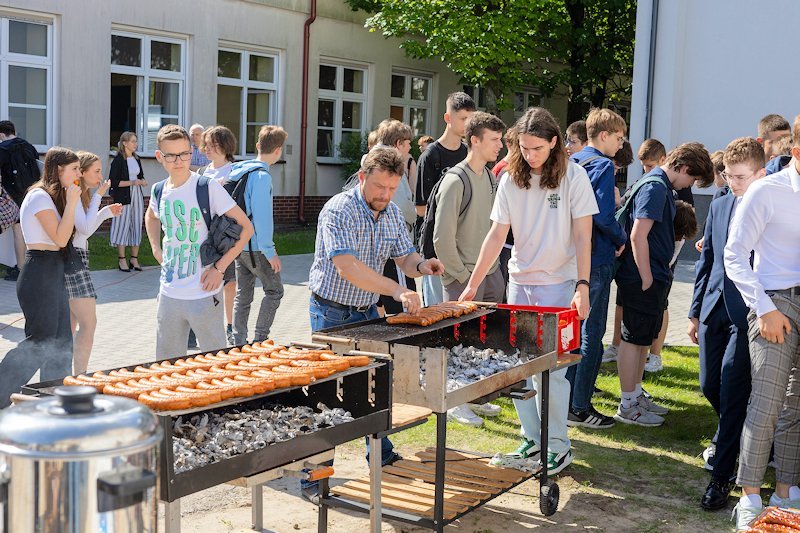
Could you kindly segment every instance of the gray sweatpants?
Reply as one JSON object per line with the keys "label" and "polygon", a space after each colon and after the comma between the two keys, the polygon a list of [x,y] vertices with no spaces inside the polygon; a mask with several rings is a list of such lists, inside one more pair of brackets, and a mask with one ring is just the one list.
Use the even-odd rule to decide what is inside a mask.
{"label": "gray sweatpants", "polygon": [[235,261],[236,269],[237,289],[233,313],[233,325],[235,344],[239,345],[247,342],[247,328],[251,305],[254,298],[256,279],[260,280],[265,294],[261,302],[254,333],[253,341],[262,341],[267,339],[277,311],[284,293],[280,273],[275,272],[265,255],[258,251],[252,252],[255,262],[251,261],[250,251],[244,250]]}
{"label": "gray sweatpants", "polygon": [[156,356],[158,360],[187,355],[187,340],[190,328],[195,332],[201,351],[211,351],[217,349],[224,349],[227,345],[224,323],[224,313],[221,298],[217,295],[195,300],[178,300],[159,293],[157,308],[157,327]]}
{"label": "gray sweatpants", "polygon": [[773,441],[777,482],[796,486],[800,480],[800,332],[800,296],[791,296],[782,291],[767,291],[779,311],[787,317],[792,327],[792,332],[785,336],[783,344],[768,342],[760,335],[756,315],[751,312],[748,318],[749,326],[748,335],[750,349],[752,388],[742,434],[737,485],[758,487],[762,485]]}

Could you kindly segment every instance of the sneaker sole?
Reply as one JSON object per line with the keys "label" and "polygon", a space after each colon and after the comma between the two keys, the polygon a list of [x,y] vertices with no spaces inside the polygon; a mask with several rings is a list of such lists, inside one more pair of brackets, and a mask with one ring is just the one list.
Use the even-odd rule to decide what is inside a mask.
{"label": "sneaker sole", "polygon": [[613,418],[619,422],[631,425],[636,425],[644,427],[657,427],[661,426],[664,422],[656,423],[646,423],[628,419],[619,415],[620,414],[615,414]]}
{"label": "sneaker sole", "polygon": [[474,422],[469,422],[456,419],[452,418],[448,418],[448,421],[454,422],[463,425],[471,427],[479,428],[483,426],[483,420],[480,421],[480,423]]}
{"label": "sneaker sole", "polygon": [[601,362],[603,363],[616,362],[617,358],[615,357],[613,358],[602,358]]}
{"label": "sneaker sole", "polygon": [[585,422],[572,421],[568,420],[566,425],[569,427],[582,427],[590,429],[609,429],[614,427],[616,423],[612,423],[607,425],[601,425],[593,424]]}

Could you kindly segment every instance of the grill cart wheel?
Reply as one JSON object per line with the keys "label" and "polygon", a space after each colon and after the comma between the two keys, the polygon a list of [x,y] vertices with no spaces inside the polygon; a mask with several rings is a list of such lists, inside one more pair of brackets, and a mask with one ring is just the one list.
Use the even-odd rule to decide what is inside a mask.
{"label": "grill cart wheel", "polygon": [[552,516],[557,510],[559,499],[559,487],[557,483],[549,479],[540,489],[540,510],[544,516]]}

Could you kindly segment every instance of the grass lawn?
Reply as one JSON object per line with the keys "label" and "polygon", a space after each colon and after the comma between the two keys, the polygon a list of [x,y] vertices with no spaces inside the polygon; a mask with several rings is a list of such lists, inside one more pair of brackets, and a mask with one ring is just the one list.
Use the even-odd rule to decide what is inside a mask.
{"label": "grass lawn", "polygon": [[[620,424],[608,430],[569,429],[575,459],[573,464],[560,474],[560,489],[578,500],[595,498],[602,499],[607,512],[622,516],[636,523],[635,531],[727,531],[731,529],[730,510],[711,513],[702,510],[698,503],[710,477],[703,469],[701,454],[716,430],[716,416],[698,387],[698,350],[694,347],[673,347],[664,350],[664,370],[647,378],[643,386],[661,403],[671,409],[662,428],[649,428]],[[471,428],[448,422],[448,447],[487,453],[514,451],[519,442],[519,424],[511,400],[498,400],[503,409],[501,416],[495,419],[488,418],[483,429]],[[597,386],[605,392],[594,397],[593,405],[604,414],[613,415],[617,408],[620,390],[614,363],[603,365]],[[435,444],[435,418],[431,417],[427,424],[391,436],[399,453],[410,453]],[[609,532],[615,528],[598,516],[586,519],[590,525]],[[768,470],[768,483],[774,488],[774,470]],[[352,453],[363,453],[361,445],[353,443]]]}

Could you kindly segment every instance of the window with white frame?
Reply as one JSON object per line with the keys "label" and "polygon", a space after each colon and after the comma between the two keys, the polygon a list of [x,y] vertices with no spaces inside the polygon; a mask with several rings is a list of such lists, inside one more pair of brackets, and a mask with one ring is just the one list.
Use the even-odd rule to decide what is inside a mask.
{"label": "window with white frame", "polygon": [[538,107],[542,105],[542,96],[537,90],[523,90],[514,92],[513,100],[514,112],[516,118],[520,118],[529,107]]}
{"label": "window with white frame", "polygon": [[318,96],[317,141],[316,152],[318,160],[336,161],[338,157],[338,146],[354,134],[360,134],[366,126],[367,82],[367,69],[353,66],[337,65],[329,63],[321,63],[319,67]]}
{"label": "window with white frame", "polygon": [[239,153],[244,155],[255,153],[255,146],[259,129],[262,125],[276,123],[278,82],[278,53],[259,52],[225,47],[218,50],[217,87],[217,123],[226,126],[237,136]]}
{"label": "window with white frame", "polygon": [[186,41],[166,36],[138,34],[125,31],[113,31],[111,37],[111,89],[110,146],[115,147],[123,131],[132,131],[136,133],[139,141],[138,153],[153,154],[157,148],[156,141],[157,131],[166,124],[184,124],[184,93],[186,78]]}
{"label": "window with white frame", "polygon": [[486,89],[482,87],[478,86],[467,85],[463,85],[463,91],[471,97],[472,97],[475,102],[477,110],[482,111],[486,111]]}
{"label": "window with white frame", "polygon": [[53,116],[53,91],[52,87],[53,71],[53,28],[52,24],[13,18],[0,17],[0,116],[13,122],[18,136],[24,138],[42,152],[52,144]]}
{"label": "window with white frame", "polygon": [[414,137],[430,133],[431,95],[432,89],[432,77],[416,74],[408,74],[400,72],[392,72],[391,83],[390,117],[410,125]]}

